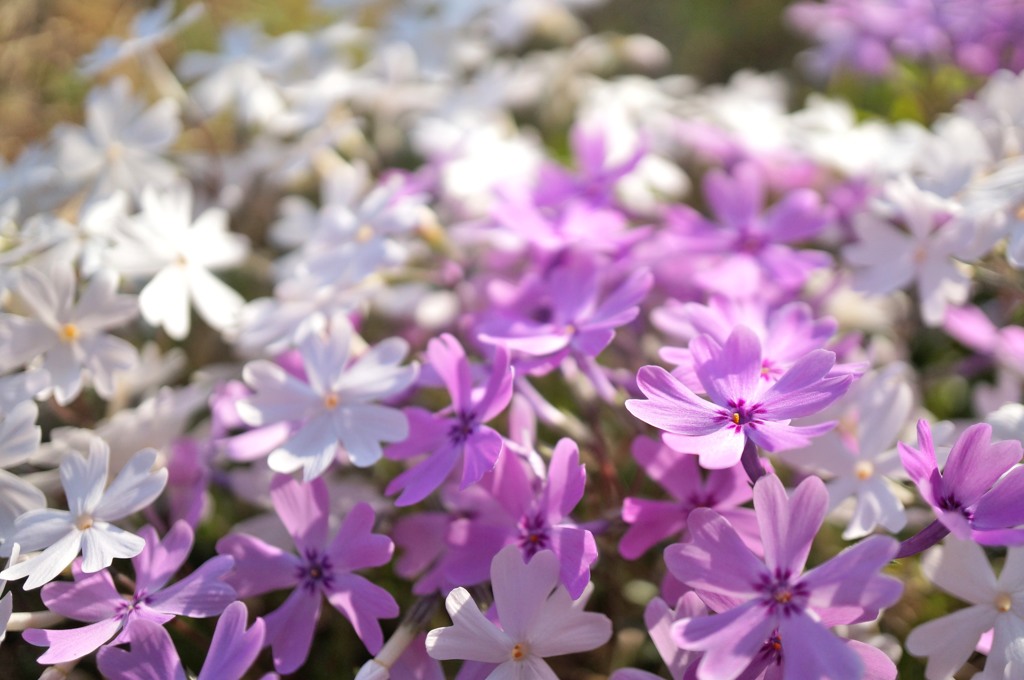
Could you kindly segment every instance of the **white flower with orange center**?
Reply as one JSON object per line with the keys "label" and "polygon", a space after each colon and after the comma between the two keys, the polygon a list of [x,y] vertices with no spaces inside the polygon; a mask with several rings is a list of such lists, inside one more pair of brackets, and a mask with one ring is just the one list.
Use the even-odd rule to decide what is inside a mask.
{"label": "white flower with orange center", "polygon": [[244,381],[255,391],[253,395],[238,402],[238,414],[247,425],[258,427],[284,421],[296,424],[290,438],[269,454],[268,463],[273,470],[287,474],[302,468],[306,482],[319,477],[340,453],[356,466],[365,467],[374,464],[382,455],[381,442],[399,442],[408,436],[408,420],[399,409],[372,403],[406,389],[416,377],[417,365],[400,365],[408,353],[408,344],[400,338],[388,338],[352,359],[353,330],[347,320],[340,315],[332,320],[329,334],[311,333],[299,344],[308,383],[292,376],[276,363],[261,360],[248,363],[243,372]]}
{"label": "white flower with orange center", "polygon": [[499,623],[492,621],[481,612],[467,589],[459,587],[451,591],[445,602],[454,626],[430,630],[426,640],[427,654],[438,660],[462,659],[495,665],[488,676],[489,680],[516,679],[558,680],[544,658],[594,649],[608,641],[612,631],[611,621],[604,614],[582,611],[587,594],[574,602],[559,581],[559,560],[551,550],[537,552],[526,564],[517,546],[509,545],[496,555],[491,564],[491,582]]}
{"label": "white flower with orange center", "polygon": [[23,553],[41,552],[0,572],[0,579],[15,580],[28,576],[23,589],[34,589],[54,579],[82,552],[82,571],[88,573],[97,572],[109,566],[115,558],[129,558],[138,555],[146,545],[143,538],[115,526],[113,522],[145,508],[158,497],[166,485],[168,474],[166,469],[152,470],[158,454],[154,449],[144,449],[133,456],[108,486],[109,446],[97,438],[91,444],[88,459],[74,451],[67,455],[60,465],[60,476],[67,499],[68,510],[43,509],[31,510],[18,517],[9,541],[0,550],[9,555],[13,543],[19,544]]}
{"label": "white flower with orange center", "polygon": [[48,386],[59,404],[64,405],[76,398],[86,382],[91,382],[99,396],[108,399],[114,395],[114,374],[134,367],[139,358],[132,344],[102,331],[124,324],[138,314],[138,299],[134,296],[117,294],[118,277],[111,271],[100,271],[91,277],[75,303],[77,283],[75,274],[68,265],[57,265],[46,271],[24,268],[11,288],[18,305],[27,315],[0,314],[0,372],[7,372],[34,362],[40,364],[50,379]]}

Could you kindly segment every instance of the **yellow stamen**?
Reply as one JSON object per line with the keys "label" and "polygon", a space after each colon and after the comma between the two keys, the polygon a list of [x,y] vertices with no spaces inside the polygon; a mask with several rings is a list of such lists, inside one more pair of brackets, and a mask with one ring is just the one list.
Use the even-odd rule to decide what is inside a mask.
{"label": "yellow stamen", "polygon": [[792,598],[792,593],[788,591],[782,591],[774,595],[774,599],[779,603],[784,604],[790,602]]}
{"label": "yellow stamen", "polygon": [[62,326],[60,333],[61,339],[66,342],[72,342],[78,339],[81,334],[80,330],[76,324],[72,323],[67,323]]}
{"label": "yellow stamen", "polygon": [[738,412],[734,412],[731,417],[733,423],[738,425],[739,423],[740,425],[740,415]]}
{"label": "yellow stamen", "polygon": [[1010,611],[1013,603],[1011,596],[1007,593],[999,593],[996,598],[994,603],[997,610],[1003,613]]}
{"label": "yellow stamen", "polygon": [[511,653],[511,658],[516,661],[520,661],[527,656],[527,646],[523,643],[516,643],[513,647]]}
{"label": "yellow stamen", "polygon": [[374,230],[372,226],[368,224],[363,224],[358,229],[355,236],[355,240],[359,243],[366,243],[372,239],[374,235]]}
{"label": "yellow stamen", "polygon": [[76,519],[75,523],[75,527],[80,531],[84,531],[92,527],[94,523],[94,520],[92,516],[87,514],[82,514]]}
{"label": "yellow stamen", "polygon": [[340,401],[340,397],[336,394],[332,392],[324,396],[323,402],[325,406],[328,410],[333,410],[339,405]]}
{"label": "yellow stamen", "polygon": [[874,465],[869,461],[859,461],[855,467],[855,473],[858,479],[862,481],[866,481],[872,477],[874,473]]}

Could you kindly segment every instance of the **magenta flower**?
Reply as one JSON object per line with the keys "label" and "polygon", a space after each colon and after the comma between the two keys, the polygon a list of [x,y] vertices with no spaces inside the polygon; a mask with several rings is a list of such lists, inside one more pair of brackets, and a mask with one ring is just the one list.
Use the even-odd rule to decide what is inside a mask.
{"label": "magenta flower", "polygon": [[813,350],[792,365],[776,382],[769,384],[761,379],[763,366],[760,340],[753,331],[741,325],[735,328],[723,347],[706,335],[697,338],[689,344],[696,363],[696,374],[711,400],[703,400],[664,369],[656,366],[645,366],[638,372],[637,383],[646,400],[631,399],[624,404],[634,416],[664,431],[663,441],[676,450],[697,453],[702,467],[713,469],[728,468],[737,464],[748,440],[770,452],[808,446],[811,437],[827,432],[835,423],[829,422],[808,426],[790,426],[790,419],[811,415],[821,410],[844,393],[852,382],[850,375],[828,376],[835,363],[835,354],[826,350]]}
{"label": "magenta flower", "polygon": [[[110,646],[102,648],[97,655],[99,669],[107,680],[186,680],[187,676],[170,636],[163,627],[148,619],[139,619],[133,625],[133,634],[130,651]],[[247,609],[243,603],[235,602],[227,606],[217,623],[204,664],[195,680],[239,680],[256,659],[263,645],[264,621],[258,617],[251,627],[246,630]]]}
{"label": "magenta flower", "polygon": [[558,680],[543,658],[590,650],[607,642],[612,632],[611,621],[602,614],[582,611],[580,604],[572,600],[565,589],[559,585],[559,565],[557,557],[549,551],[542,551],[525,565],[516,546],[507,546],[492,561],[491,578],[494,601],[500,626],[482,614],[466,588],[456,588],[447,597],[446,606],[454,626],[430,630],[426,641],[427,651],[433,658],[441,660],[458,659],[494,664],[490,678]]}
{"label": "magenta flower", "polygon": [[82,572],[80,560],[73,565],[74,582],[56,582],[45,585],[41,592],[44,604],[53,612],[72,619],[90,623],[84,627],[62,630],[28,629],[22,635],[31,644],[50,647],[39,659],[40,664],[56,664],[82,658],[114,638],[112,645],[134,641],[135,622],[143,620],[162,625],[177,615],[201,618],[215,616],[236,599],[235,589],[221,579],[233,566],[233,558],[222,556],[212,558],[180,581],[165,588],[167,583],[184,563],[192,548],[194,535],[187,522],[178,521],[160,542],[153,527],[144,527],[139,533],[146,541],[146,548],[132,560],[135,572],[135,591],[128,600],[116,590],[112,577],[106,569],[93,573]]}
{"label": "magenta flower", "polygon": [[[806,573],[802,573],[814,538],[827,512],[828,494],[821,479],[809,477],[789,497],[777,476],[768,474],[754,485],[754,503],[764,548],[763,562],[743,544],[734,528],[714,510],[699,508],[691,512],[688,522],[692,541],[668,547],[665,553],[666,564],[673,575],[694,589],[718,614],[684,619],[673,624],[673,636],[681,648],[705,652],[696,674],[702,680],[728,680],[753,676],[774,664],[781,665],[782,678],[863,678],[867,667],[875,668],[883,654],[866,646],[846,644],[828,631],[828,627],[873,619],[880,608],[897,601],[903,586],[898,580],[878,573],[897,551],[897,541],[885,536],[871,536]],[[890,677],[895,678],[895,669],[889,661]]]}
{"label": "magenta flower", "polygon": [[685,532],[689,513],[700,506],[714,509],[731,523],[749,547],[759,551],[758,531],[753,511],[739,506],[750,500],[751,492],[746,473],[740,466],[711,471],[706,477],[702,477],[695,457],[686,455],[647,437],[639,436],[634,441],[632,447],[633,456],[649,477],[663,487],[672,499],[660,500],[628,497],[623,500],[622,520],[629,525],[619,544],[620,554],[627,559],[637,559],[658,542],[671,537],[678,537]]}
{"label": "magenta flower", "polygon": [[404,442],[388,447],[388,457],[402,459],[428,452],[428,457],[399,475],[387,487],[386,494],[400,493],[394,504],[401,507],[418,503],[443,483],[461,457],[463,461],[461,489],[477,482],[485,473],[493,468],[503,448],[502,436],[485,424],[503,411],[511,400],[513,376],[507,351],[499,348],[495,353],[489,378],[483,391],[474,391],[472,383],[472,369],[458,340],[448,333],[428,343],[427,356],[430,364],[443,380],[451,396],[452,406],[436,414],[417,408],[406,409],[411,434]]}
{"label": "magenta flower", "polygon": [[[1024,504],[1020,501],[1024,493],[1024,467],[1014,467],[1022,458],[1022,447],[1019,441],[991,442],[992,428],[989,424],[980,423],[967,428],[953,446],[942,472],[938,468],[929,423],[922,418],[918,423],[918,449],[899,442],[898,447],[905,469],[918,488],[924,500],[932,506],[940,523],[957,537],[988,545],[1024,545],[1024,529],[1012,528],[1024,524]],[[942,536],[933,535],[935,542]]]}
{"label": "magenta flower", "polygon": [[384,641],[379,619],[397,616],[400,608],[387,591],[352,571],[383,565],[391,559],[393,542],[384,535],[372,533],[375,514],[368,504],[358,503],[346,516],[333,540],[328,541],[329,496],[322,478],[303,485],[288,476],[278,475],[272,483],[270,494],[276,511],[295,543],[300,554],[288,553],[255,537],[243,534],[228,535],[217,542],[217,551],[235,557],[236,568],[229,579],[243,598],[285,588],[294,589],[283,604],[265,617],[267,642],[272,648],[275,669],[282,674],[292,673],[302,666],[309,653],[323,598],[349,619],[358,635],[371,653],[378,652]]}

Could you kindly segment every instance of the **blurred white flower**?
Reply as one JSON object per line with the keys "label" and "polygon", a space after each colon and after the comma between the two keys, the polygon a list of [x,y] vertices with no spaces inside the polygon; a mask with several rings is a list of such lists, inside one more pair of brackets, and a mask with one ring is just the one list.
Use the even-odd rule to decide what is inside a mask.
{"label": "blurred white flower", "polygon": [[178,170],[163,156],[180,135],[181,127],[178,104],[172,99],[162,99],[147,107],[146,103],[134,96],[128,78],[120,77],[107,86],[92,88],[85,103],[85,127],[63,125],[54,130],[54,140],[57,150],[57,167],[77,187],[90,189],[94,195],[105,196],[119,189],[137,198],[147,186],[163,187],[171,183],[178,177]]}
{"label": "blurred white flower", "polygon": [[191,328],[190,311],[192,304],[200,316],[214,329],[221,331],[233,326],[244,301],[240,294],[210,272],[240,265],[249,253],[249,242],[245,236],[228,231],[228,214],[221,208],[209,207],[193,220],[193,197],[190,185],[178,184],[164,191],[145,189],[141,199],[142,212],[132,219],[107,257],[114,268],[130,278],[153,276],[139,294],[139,305],[143,318],[150,324],[163,327],[171,338],[181,340],[187,336]]}
{"label": "blurred white flower", "polygon": [[137,353],[131,343],[103,332],[124,324],[138,314],[138,299],[134,296],[116,294],[118,277],[108,270],[100,271],[90,279],[75,303],[76,277],[68,265],[52,267],[46,272],[23,269],[11,289],[27,315],[0,314],[0,371],[7,371],[24,366],[38,357],[50,378],[49,385],[58,404],[65,405],[77,397],[88,377],[101,397],[110,398],[113,394],[115,373],[132,368],[137,361]]}

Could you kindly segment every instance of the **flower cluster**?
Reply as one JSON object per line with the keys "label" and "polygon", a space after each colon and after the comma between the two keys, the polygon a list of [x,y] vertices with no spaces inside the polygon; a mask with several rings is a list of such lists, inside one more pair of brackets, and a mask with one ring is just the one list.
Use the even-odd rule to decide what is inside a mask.
{"label": "flower cluster", "polygon": [[[287,27],[235,22],[232,8],[167,0],[91,46],[65,78],[82,84],[82,124],[60,123],[0,167],[0,659],[5,679],[75,673],[116,678],[356,677],[360,680],[518,679],[719,680],[1024,677],[1024,315],[1024,139],[1023,12],[1001,0],[794,3],[787,16],[820,43],[809,55],[825,71],[841,63],[879,74],[901,59],[926,60],[914,94],[928,101],[914,122],[867,116],[864,102],[816,92],[794,111],[786,73],[739,72],[722,84],[651,74],[668,66],[670,51],[650,37],[597,31],[599,0],[309,1]],[[954,611],[919,604],[939,589],[968,604]],[[930,88],[947,79],[970,84],[946,105]]]}

